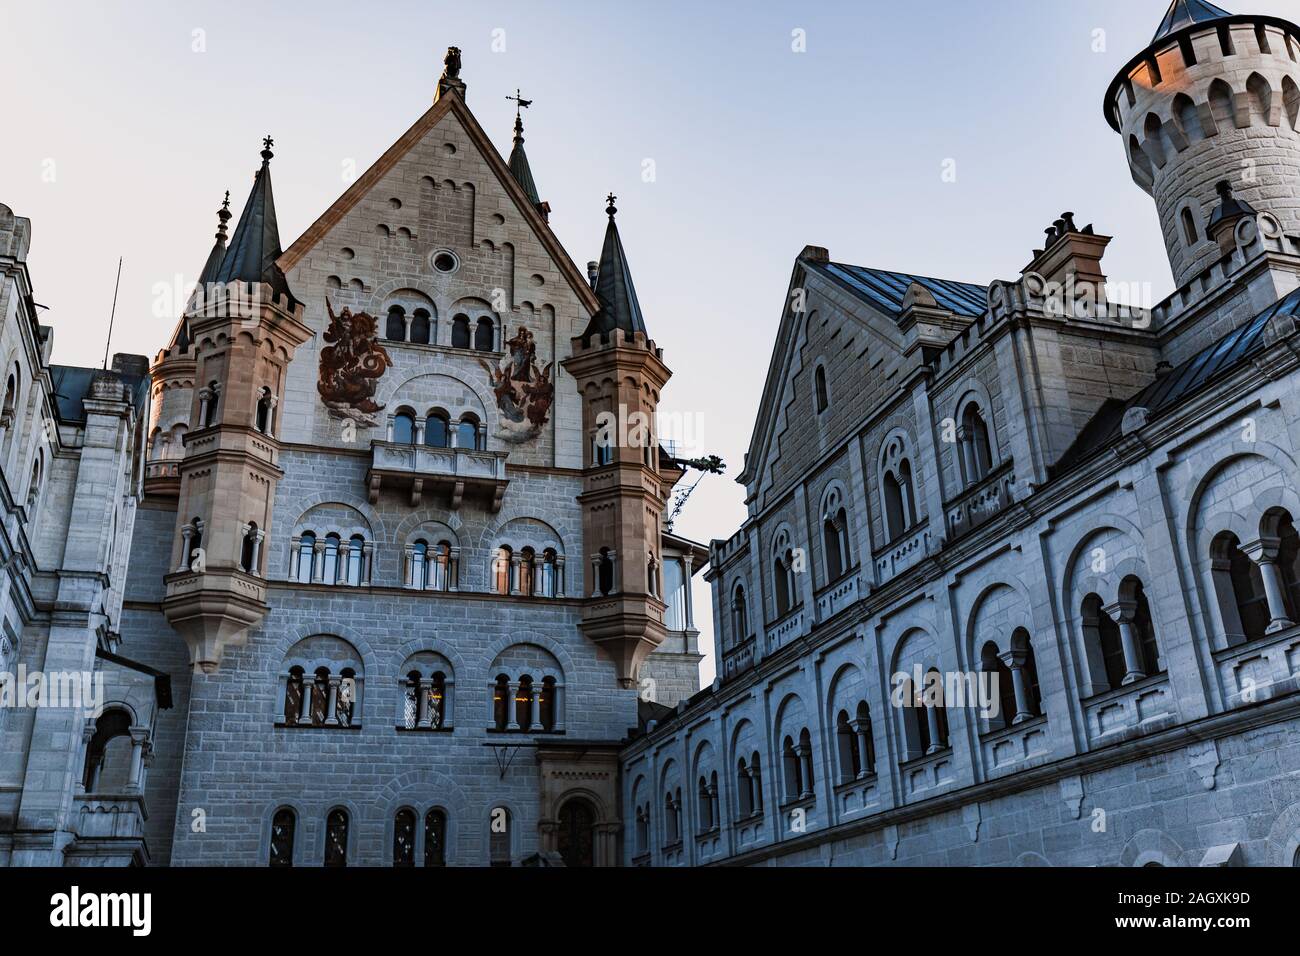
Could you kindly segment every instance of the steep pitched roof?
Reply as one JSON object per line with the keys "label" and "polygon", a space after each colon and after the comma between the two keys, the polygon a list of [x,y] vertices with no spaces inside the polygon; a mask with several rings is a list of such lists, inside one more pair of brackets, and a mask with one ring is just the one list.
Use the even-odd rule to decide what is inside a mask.
{"label": "steep pitched roof", "polygon": [[256,174],[252,191],[242,211],[229,248],[226,252],[214,280],[223,283],[235,282],[266,283],[278,294],[286,295],[291,301],[295,301],[285,276],[277,262],[282,253],[279,236],[270,175],[269,162],[273,155],[270,149],[273,141],[267,136],[261,155],[263,164]]}
{"label": "steep pitched roof", "polygon": [[593,316],[582,338],[587,339],[594,334],[606,336],[615,329],[622,329],[628,336],[638,333],[648,335],[645,324],[615,220],[616,208],[613,203],[615,198],[611,193],[606,211],[609,218],[598,269],[595,291],[601,307]]}
{"label": "steep pitched roof", "polygon": [[522,134],[523,130],[521,117],[517,114],[514,129],[513,147],[509,159],[508,166],[512,176],[535,206],[541,202],[533,177],[523,145],[524,139]]}
{"label": "steep pitched roof", "polygon": [[1231,16],[1228,12],[1204,0],[1173,0],[1158,28],[1152,40],[1153,43],[1182,29],[1194,24]]}
{"label": "steep pitched roof", "polygon": [[[222,205],[217,214],[219,223],[213,247],[198,278],[198,286],[202,288],[215,281],[225,256],[227,245],[227,225],[232,216],[229,210],[229,191],[226,191]],[[183,313],[169,341],[168,350],[179,348],[182,352],[188,349],[191,341],[188,321]]]}
{"label": "steep pitched roof", "polygon": [[288,272],[418,143],[450,112],[461,122],[470,138],[525,218],[530,224],[576,295],[592,313],[599,309],[599,303],[586,280],[529,196],[523,190],[475,117],[465,104],[457,89],[450,87],[441,92],[435,103],[338,198],[279,258],[280,268]]}
{"label": "steep pitched roof", "polygon": [[1109,399],[1104,403],[1051,470],[1053,475],[1060,474],[1109,446],[1122,435],[1122,424],[1125,413],[1132,408],[1146,408],[1151,418],[1174,407],[1189,398],[1206,384],[1262,351],[1268,345],[1264,333],[1270,321],[1280,315],[1300,316],[1300,288],[1191,357],[1127,400]]}
{"label": "steep pitched roof", "polygon": [[873,308],[897,319],[902,315],[908,289],[914,283],[921,285],[933,295],[938,306],[961,316],[975,318],[987,311],[987,287],[978,284],[933,278],[833,262],[809,262],[808,266],[836,280],[838,284]]}

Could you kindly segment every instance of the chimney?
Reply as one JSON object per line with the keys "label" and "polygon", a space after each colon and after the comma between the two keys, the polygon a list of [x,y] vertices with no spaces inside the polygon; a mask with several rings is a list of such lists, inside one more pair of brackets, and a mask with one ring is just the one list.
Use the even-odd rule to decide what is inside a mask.
{"label": "chimney", "polygon": [[1045,248],[1034,250],[1033,260],[1022,271],[1022,277],[1034,276],[1042,280],[1041,285],[1032,279],[1028,284],[1030,294],[1047,298],[1049,311],[1057,312],[1064,317],[1099,317],[1106,302],[1105,286],[1106,278],[1099,264],[1112,237],[1096,235],[1091,223],[1081,229],[1075,225],[1073,212],[1064,212],[1046,231]]}
{"label": "chimney", "polygon": [[596,288],[598,276],[598,269],[599,265],[597,261],[592,260],[587,263],[587,272],[590,286],[593,290]]}

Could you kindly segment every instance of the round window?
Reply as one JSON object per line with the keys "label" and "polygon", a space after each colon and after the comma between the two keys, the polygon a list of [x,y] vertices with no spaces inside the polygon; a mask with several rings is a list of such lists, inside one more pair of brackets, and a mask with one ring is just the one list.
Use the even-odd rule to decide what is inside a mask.
{"label": "round window", "polygon": [[455,271],[458,265],[457,257],[452,253],[445,250],[434,252],[431,259],[432,265],[435,270],[442,273],[450,273]]}

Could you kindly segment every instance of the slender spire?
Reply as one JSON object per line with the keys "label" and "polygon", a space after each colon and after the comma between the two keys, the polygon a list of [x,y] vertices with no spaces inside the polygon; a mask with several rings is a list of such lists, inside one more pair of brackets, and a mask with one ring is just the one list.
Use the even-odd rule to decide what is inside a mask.
{"label": "slender spire", "polygon": [[[229,191],[227,190],[217,214],[219,220],[214,245],[199,276],[197,288],[201,290],[209,283],[215,281],[226,252],[228,222],[233,217],[229,209]],[[168,349],[188,350],[191,340],[187,318],[183,313],[174,331]]]}
{"label": "slender spire", "polygon": [[513,177],[534,205],[540,207],[542,203],[534,180],[524,148],[523,128],[521,110],[532,105],[532,100],[523,99],[518,88],[514,96],[507,96],[506,99],[516,103],[516,117],[514,127],[513,148],[509,158],[508,166]]}
{"label": "slender spire", "polygon": [[1152,43],[1194,24],[1231,16],[1228,12],[1204,0],[1173,0],[1153,38]]}
{"label": "slender spire", "polygon": [[284,274],[276,262],[282,252],[274,203],[269,164],[272,157],[272,139],[269,135],[263,139],[262,164],[254,179],[253,188],[242,212],[228,250],[224,256],[215,280],[224,283],[235,282],[264,283],[270,285],[275,293],[288,296],[291,301],[295,301]]}
{"label": "slender spire", "polygon": [[588,339],[594,334],[600,334],[603,340],[615,329],[622,329],[628,338],[637,333],[648,334],[615,220],[617,210],[614,193],[607,196],[606,212],[609,218],[594,288],[601,307],[593,316],[582,338]]}

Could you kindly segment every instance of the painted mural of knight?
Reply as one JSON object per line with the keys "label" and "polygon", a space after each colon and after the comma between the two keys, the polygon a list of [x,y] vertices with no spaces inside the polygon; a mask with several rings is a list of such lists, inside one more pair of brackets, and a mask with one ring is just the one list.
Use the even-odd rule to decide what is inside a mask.
{"label": "painted mural of knight", "polygon": [[535,336],[526,327],[520,326],[516,335],[506,342],[508,355],[496,369],[487,362],[480,360],[491,381],[498,408],[502,414],[499,437],[509,442],[522,442],[536,438],[547,423],[554,396],[554,384],[551,378],[553,361],[542,368],[537,361]]}

